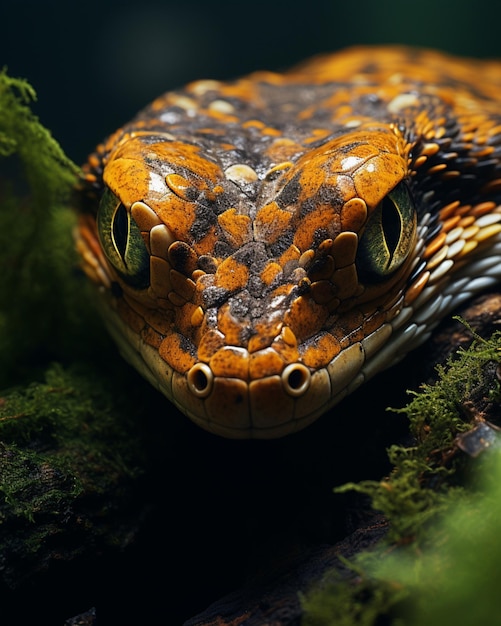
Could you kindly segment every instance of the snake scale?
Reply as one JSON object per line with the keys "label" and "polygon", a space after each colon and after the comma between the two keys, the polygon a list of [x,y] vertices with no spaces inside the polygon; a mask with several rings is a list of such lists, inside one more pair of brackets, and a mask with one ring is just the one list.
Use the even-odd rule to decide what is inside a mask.
{"label": "snake scale", "polygon": [[388,46],[354,48],[313,58],[285,73],[260,72],[232,81],[201,80],[161,96],[97,147],[84,166],[79,191],[79,224],[75,238],[85,272],[97,287],[100,310],[124,357],[193,421],[209,431],[231,438],[270,438],[289,434],[305,427],[378,372],[397,362],[429,336],[434,326],[463,300],[501,280],[501,62],[458,58],[430,50]]}

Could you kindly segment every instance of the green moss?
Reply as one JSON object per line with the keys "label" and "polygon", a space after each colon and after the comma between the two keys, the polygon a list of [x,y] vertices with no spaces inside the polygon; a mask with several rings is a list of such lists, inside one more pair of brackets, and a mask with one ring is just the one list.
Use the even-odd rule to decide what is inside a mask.
{"label": "green moss", "polygon": [[388,453],[394,469],[385,480],[346,484],[335,491],[340,492],[354,490],[369,496],[375,509],[383,512],[389,523],[390,529],[386,539],[372,550],[359,554],[351,565],[356,575],[342,581],[335,571],[303,598],[305,626],[358,623],[369,626],[380,622],[410,626],[451,624],[462,625],[492,623],[492,617],[497,611],[497,576],[501,559],[501,544],[498,539],[501,514],[501,451],[498,446],[476,459],[474,467],[466,455],[457,453],[456,438],[476,424],[468,408],[473,397],[499,404],[499,384],[493,372],[501,360],[501,333],[496,332],[488,341],[476,336],[472,346],[450,357],[445,366],[438,367],[439,380],[436,384],[424,386],[400,412],[407,416],[416,442],[415,446],[392,446]]}
{"label": "green moss", "polygon": [[415,446],[394,445],[387,451],[394,470],[384,481],[366,481],[346,484],[336,490],[340,492],[354,490],[370,496],[374,508],[383,512],[390,523],[389,541],[398,542],[419,541],[425,524],[453,500],[462,498],[463,488],[456,480],[457,459],[449,453],[458,435],[472,428],[472,417],[466,409],[472,397],[481,395],[495,401],[499,394],[499,384],[496,379],[486,377],[485,369],[488,364],[501,362],[501,333],[497,332],[488,341],[476,336],[469,350],[462,349],[448,359],[445,365],[437,367],[439,382],[431,385],[423,385],[419,393],[409,392],[412,396],[411,402],[402,409],[391,409],[407,415],[411,432],[416,442]]}
{"label": "green moss", "polygon": [[137,463],[142,459],[141,440],[139,436],[134,440],[131,436],[137,429],[124,413],[120,402],[114,399],[110,391],[83,366],[64,369],[55,363],[47,369],[44,382],[34,382],[23,388],[14,389],[4,395],[0,409],[0,439],[2,446],[0,453],[0,524],[5,520],[24,517],[35,522],[39,513],[67,511],[76,499],[86,493],[92,493],[93,497],[108,493],[122,481],[140,474],[143,470]]}
{"label": "green moss", "polygon": [[501,561],[501,543],[499,539],[499,521],[501,517],[501,450],[498,448],[487,453],[477,477],[477,490],[466,495],[458,502],[452,497],[442,515],[423,530],[428,536],[425,549],[417,549],[416,544],[396,546],[386,543],[369,552],[359,555],[354,566],[355,574],[350,580],[342,580],[334,572],[302,599],[304,613],[303,626],[332,626],[357,624],[368,626],[384,623],[393,626],[443,626],[448,623],[457,626],[473,626],[498,623],[498,610],[499,565]]}
{"label": "green moss", "polygon": [[123,399],[109,379],[127,378],[127,369],[116,356],[92,306],[88,282],[78,268],[72,233],[76,218],[68,203],[79,171],[29,108],[36,94],[25,81],[0,73],[0,267],[0,419],[0,579],[12,586],[54,559],[71,559],[72,555],[130,541],[136,521],[142,514],[136,491],[148,464],[145,455],[145,436],[136,418],[141,406],[133,391]]}
{"label": "green moss", "polygon": [[41,350],[57,355],[63,346],[68,347],[67,337],[73,325],[79,318],[79,306],[75,300],[75,280],[69,280],[77,265],[71,233],[75,218],[68,206],[68,200],[79,170],[65,155],[59,145],[31,111],[29,104],[36,98],[33,89],[23,80],[9,77],[4,70],[0,75],[0,155],[2,166],[0,177],[0,293],[0,386],[16,382],[18,374],[39,359]]}
{"label": "green moss", "polygon": [[501,450],[497,449],[489,453],[480,473],[478,491],[470,494],[459,502],[451,501],[446,514],[427,532],[432,534],[427,549],[421,554],[409,549],[395,551],[388,558],[372,564],[373,576],[387,584],[392,583],[406,588],[411,601],[403,615],[409,626],[425,624],[432,626],[451,624],[458,626],[499,623],[497,616],[499,609],[498,595],[501,557],[501,543],[499,539],[499,521],[501,517]]}
{"label": "green moss", "polygon": [[[377,623],[381,616],[387,615],[408,595],[405,588],[392,582],[376,581],[362,573],[362,577],[349,583],[333,573],[319,588],[315,589],[301,599],[304,615],[302,626],[371,626]],[[398,626],[398,622],[394,621],[392,626]]]}

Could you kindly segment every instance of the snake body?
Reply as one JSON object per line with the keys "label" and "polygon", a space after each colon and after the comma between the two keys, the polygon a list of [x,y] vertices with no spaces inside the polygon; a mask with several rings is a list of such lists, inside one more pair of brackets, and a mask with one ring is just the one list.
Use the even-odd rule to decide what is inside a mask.
{"label": "snake body", "polygon": [[161,96],[99,146],[84,166],[80,194],[80,217],[76,239],[85,272],[97,286],[102,313],[124,356],[186,415],[207,430],[230,438],[268,438],[290,434],[309,424],[374,375],[393,364],[426,339],[436,324],[462,301],[501,279],[501,62],[458,59],[435,51],[397,47],[353,48],[313,59],[285,73],[259,72],[231,82],[201,80]]}

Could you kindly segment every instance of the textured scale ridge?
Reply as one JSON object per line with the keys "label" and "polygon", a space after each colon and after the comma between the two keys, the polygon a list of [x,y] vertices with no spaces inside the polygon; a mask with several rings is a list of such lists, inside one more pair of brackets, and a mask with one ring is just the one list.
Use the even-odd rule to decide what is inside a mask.
{"label": "textured scale ridge", "polygon": [[87,161],[79,190],[80,223],[75,238],[85,272],[97,286],[101,311],[124,356],[183,412],[206,430],[228,437],[278,437],[304,428],[376,373],[396,362],[427,338],[436,324],[464,299],[501,279],[501,62],[464,60],[425,50],[385,47],[352,49],[312,59],[286,73],[259,72],[231,82],[202,80],[161,96],[99,146]]}

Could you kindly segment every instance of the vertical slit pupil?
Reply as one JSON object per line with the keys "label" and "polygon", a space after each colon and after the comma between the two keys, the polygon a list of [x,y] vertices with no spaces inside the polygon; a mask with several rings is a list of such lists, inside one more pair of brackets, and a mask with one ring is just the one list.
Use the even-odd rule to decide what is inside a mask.
{"label": "vertical slit pupil", "polygon": [[113,232],[113,241],[118,252],[127,266],[125,257],[129,235],[129,220],[126,208],[121,202],[117,208],[113,217],[113,222],[112,226]]}
{"label": "vertical slit pupil", "polygon": [[400,239],[402,225],[399,212],[391,198],[387,197],[383,200],[381,211],[381,221],[384,234],[390,256],[393,256]]}

